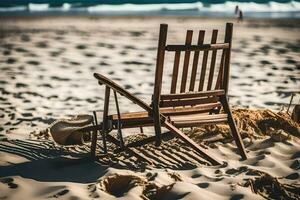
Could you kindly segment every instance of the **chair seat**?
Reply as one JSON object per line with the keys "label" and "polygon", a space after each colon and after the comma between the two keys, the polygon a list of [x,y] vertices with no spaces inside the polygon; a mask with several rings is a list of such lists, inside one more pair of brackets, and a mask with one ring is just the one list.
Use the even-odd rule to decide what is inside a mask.
{"label": "chair seat", "polygon": [[[210,103],[192,107],[164,108],[160,109],[161,113],[168,117],[171,123],[172,123],[176,126],[183,127],[188,127],[192,125],[199,125],[207,123],[223,122],[227,122],[227,114],[208,114],[212,109],[220,107],[222,105],[219,103]],[[148,112],[129,112],[127,113],[122,113],[120,117],[122,125],[122,128],[130,128],[144,126],[153,126],[153,120],[151,116],[150,116]],[[118,115],[114,114],[109,116],[109,121],[110,119],[113,125],[117,125],[118,121]]]}

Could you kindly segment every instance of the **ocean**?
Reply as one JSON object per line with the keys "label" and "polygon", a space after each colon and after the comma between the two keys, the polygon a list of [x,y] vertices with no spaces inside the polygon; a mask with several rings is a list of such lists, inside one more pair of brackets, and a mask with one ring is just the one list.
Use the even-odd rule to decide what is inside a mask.
{"label": "ocean", "polygon": [[275,1],[257,0],[242,0],[236,1],[214,0],[204,0],[200,1],[192,0],[164,0],[160,1],[156,0],[60,0],[0,0],[0,16],[7,15],[82,15],[125,16],[173,16],[195,16],[218,17],[231,17],[234,13],[235,7],[238,6],[243,13],[245,17],[254,18],[300,18],[300,1],[280,0]]}

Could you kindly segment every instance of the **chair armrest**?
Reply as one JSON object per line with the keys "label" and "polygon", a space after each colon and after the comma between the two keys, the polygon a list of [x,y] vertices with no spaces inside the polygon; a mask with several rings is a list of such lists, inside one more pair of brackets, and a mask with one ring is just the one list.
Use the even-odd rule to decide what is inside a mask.
{"label": "chair armrest", "polygon": [[107,86],[113,90],[126,97],[130,100],[144,109],[150,113],[151,111],[152,113],[152,108],[147,104],[143,101],[132,94],[116,83],[114,82],[110,79],[98,73],[94,73],[94,77],[97,79],[100,84],[103,84]]}

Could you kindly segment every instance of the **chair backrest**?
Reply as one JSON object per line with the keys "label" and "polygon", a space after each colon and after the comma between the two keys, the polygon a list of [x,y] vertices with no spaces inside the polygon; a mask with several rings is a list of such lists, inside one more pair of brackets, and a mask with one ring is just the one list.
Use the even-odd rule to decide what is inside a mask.
{"label": "chair backrest", "polygon": [[[211,42],[207,44],[204,44],[205,31],[201,29],[198,33],[198,37],[197,44],[193,45],[192,42],[193,30],[187,30],[185,44],[181,45],[175,44],[166,44],[168,27],[168,24],[161,24],[160,27],[157,56],[154,91],[152,99],[153,103],[159,103],[160,101],[163,73],[164,69],[165,55],[167,52],[174,53],[174,61],[171,79],[170,94],[181,94],[194,92],[224,90],[227,94],[228,89],[231,47],[233,24],[228,22],[226,25],[224,41],[223,43],[217,43],[218,32],[215,28],[212,32]],[[180,64],[180,56],[184,52],[184,59],[182,63],[182,70]],[[198,68],[199,59],[201,64],[199,70]],[[192,62],[190,62],[190,57],[193,56]],[[219,67],[216,67],[216,63],[218,63]],[[219,62],[216,61],[218,57]],[[210,57],[210,63],[208,60]]]}

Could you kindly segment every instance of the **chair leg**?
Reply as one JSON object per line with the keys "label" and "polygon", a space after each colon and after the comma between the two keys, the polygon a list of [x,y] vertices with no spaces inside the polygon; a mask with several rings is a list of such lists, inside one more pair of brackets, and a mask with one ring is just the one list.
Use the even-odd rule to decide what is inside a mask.
{"label": "chair leg", "polygon": [[247,157],[243,142],[242,143],[242,139],[238,131],[230,109],[228,101],[226,96],[222,96],[221,98],[220,96],[220,100],[223,106],[225,113],[229,114],[228,115],[228,123],[230,127],[231,131],[231,133],[234,139],[239,150],[241,156],[244,161],[245,159],[246,161]]}
{"label": "chair leg", "polygon": [[155,132],[156,140],[155,145],[158,146],[161,144],[161,123],[160,114],[158,108],[157,109],[156,104],[154,104],[153,107],[153,116],[154,124]]}
{"label": "chair leg", "polygon": [[94,158],[96,157],[96,151],[97,137],[97,131],[93,131],[92,137],[91,150],[91,157]]}
{"label": "chair leg", "polygon": [[[93,160],[96,156],[96,151],[97,137],[97,130],[93,130],[95,131],[92,131],[92,135],[91,148],[91,156]],[[95,111],[94,113],[94,119],[95,117]],[[96,122],[96,119],[95,120]]]}

